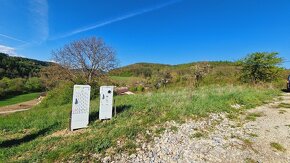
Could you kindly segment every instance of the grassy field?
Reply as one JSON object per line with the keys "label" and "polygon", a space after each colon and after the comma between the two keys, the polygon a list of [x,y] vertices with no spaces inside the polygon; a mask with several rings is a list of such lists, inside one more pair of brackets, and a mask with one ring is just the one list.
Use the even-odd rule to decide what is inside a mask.
{"label": "grassy field", "polygon": [[[88,128],[77,131],[73,134],[63,132],[68,128],[71,105],[69,104],[59,106],[49,105],[40,105],[30,110],[0,117],[0,162],[18,161],[23,162],[27,161],[34,162],[39,162],[66,161],[71,160],[78,161],[82,160],[87,161],[91,159],[94,154],[102,153],[107,149],[111,147],[116,147],[115,152],[123,152],[121,151],[133,152],[136,146],[135,141],[136,137],[141,135],[145,138],[147,138],[146,130],[154,132],[151,126],[162,124],[167,121],[172,120],[182,123],[185,119],[205,116],[209,113],[214,112],[222,112],[237,113],[236,109],[231,108],[231,104],[239,104],[244,106],[239,110],[248,109],[260,105],[278,95],[280,92],[272,89],[258,88],[243,86],[213,86],[203,87],[196,89],[188,89],[182,88],[164,91],[160,91],[153,93],[139,94],[131,96],[116,96],[118,116],[109,121],[98,121],[98,111],[99,99],[92,100],[90,111],[90,123]],[[117,141],[123,142],[122,145],[117,145]]]}
{"label": "grassy field", "polygon": [[41,94],[39,93],[30,93],[26,94],[18,95],[16,96],[4,99],[3,98],[0,102],[0,107],[4,106],[11,105],[27,101],[35,99]]}

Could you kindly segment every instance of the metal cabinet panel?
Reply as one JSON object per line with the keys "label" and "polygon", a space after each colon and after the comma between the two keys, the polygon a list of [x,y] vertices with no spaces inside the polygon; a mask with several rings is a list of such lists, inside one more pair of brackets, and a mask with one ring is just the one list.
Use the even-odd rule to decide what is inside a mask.
{"label": "metal cabinet panel", "polygon": [[112,117],[113,100],[113,96],[114,86],[101,86],[100,89],[100,104],[99,119],[111,119]]}
{"label": "metal cabinet panel", "polygon": [[89,122],[89,116],[90,98],[90,91],[91,87],[88,85],[74,85],[73,95],[73,99],[71,117],[71,124],[70,129],[73,130],[75,129],[87,127],[87,126]]}

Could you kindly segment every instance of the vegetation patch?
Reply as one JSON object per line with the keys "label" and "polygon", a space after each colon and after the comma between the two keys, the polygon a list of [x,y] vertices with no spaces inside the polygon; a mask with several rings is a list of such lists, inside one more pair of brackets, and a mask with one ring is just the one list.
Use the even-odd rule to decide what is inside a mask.
{"label": "vegetation patch", "polygon": [[279,110],[279,114],[283,114],[287,112],[286,110]]}
{"label": "vegetation patch", "polygon": [[249,113],[246,117],[245,119],[247,120],[254,121],[255,121],[257,117],[262,117],[263,115],[263,113],[261,112],[257,112],[253,113]]}
{"label": "vegetation patch", "polygon": [[255,152],[257,153],[258,151],[257,150],[253,148],[253,142],[251,140],[247,139],[240,138],[238,139],[242,140],[245,148],[249,148]]}
{"label": "vegetation patch", "polygon": [[248,135],[252,137],[258,137],[258,135],[253,133],[249,133]]}
{"label": "vegetation patch", "polygon": [[189,137],[194,138],[201,138],[206,136],[206,133],[202,132],[196,132]]}
{"label": "vegetation patch", "polygon": [[177,132],[178,131],[178,127],[174,126],[171,126],[170,129],[172,132]]}
{"label": "vegetation patch", "polygon": [[256,163],[259,162],[251,158],[246,158],[245,161],[245,163]]}
{"label": "vegetation patch", "polygon": [[287,150],[280,144],[275,142],[271,142],[270,145],[271,147],[279,151],[282,151],[283,152]]}
{"label": "vegetation patch", "polygon": [[280,108],[290,108],[290,104],[288,103],[281,103],[277,106]]}

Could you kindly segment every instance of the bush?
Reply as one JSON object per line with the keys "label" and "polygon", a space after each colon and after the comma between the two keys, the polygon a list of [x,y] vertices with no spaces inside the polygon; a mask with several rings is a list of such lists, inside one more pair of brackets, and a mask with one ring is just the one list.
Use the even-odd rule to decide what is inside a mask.
{"label": "bush", "polygon": [[248,56],[241,61],[242,69],[242,74],[241,78],[243,82],[250,82],[254,83],[263,82],[270,82],[274,81],[279,77],[280,73],[283,69],[277,66],[282,63],[283,59],[279,57],[278,58],[278,53],[256,52],[258,53],[253,53]]}
{"label": "bush", "polygon": [[42,83],[40,79],[36,77],[31,77],[33,78],[29,78],[26,82],[25,85],[25,89],[28,91],[40,91],[44,88],[43,87]]}
{"label": "bush", "polygon": [[131,87],[128,89],[132,92],[136,92],[137,91],[137,87],[133,87],[135,86]]}
{"label": "bush", "polygon": [[138,85],[136,89],[137,89],[138,92],[144,92],[145,88],[141,85]]}

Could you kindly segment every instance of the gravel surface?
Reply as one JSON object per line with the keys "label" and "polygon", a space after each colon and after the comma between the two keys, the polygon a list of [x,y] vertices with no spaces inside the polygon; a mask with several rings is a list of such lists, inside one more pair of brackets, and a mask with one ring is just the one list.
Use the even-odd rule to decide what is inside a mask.
{"label": "gravel surface", "polygon": [[[183,124],[178,124],[174,122],[168,122],[164,125],[166,129],[159,137],[154,137],[154,140],[148,143],[140,143],[141,147],[136,149],[136,153],[129,155],[124,153],[115,155],[112,158],[108,156],[102,159],[102,162],[177,162],[290,162],[290,108],[279,108],[280,103],[290,103],[290,94],[283,94],[282,98],[278,101],[250,110],[246,114],[234,119],[229,119],[227,113],[217,114],[212,114],[207,118],[193,121],[189,121]],[[253,115],[254,112],[257,115],[253,120],[247,120],[248,115]],[[279,144],[281,148],[277,149],[269,144],[273,143]]]}

